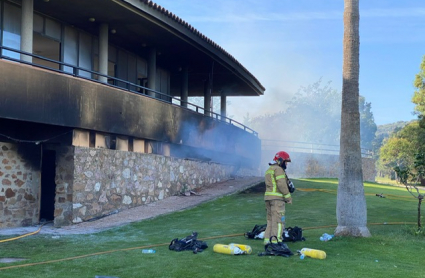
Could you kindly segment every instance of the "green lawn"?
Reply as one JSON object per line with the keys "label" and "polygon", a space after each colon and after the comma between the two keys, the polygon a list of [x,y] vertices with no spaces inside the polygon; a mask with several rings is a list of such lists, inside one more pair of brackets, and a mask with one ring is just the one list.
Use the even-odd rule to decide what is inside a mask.
{"label": "green lawn", "polygon": [[[336,224],[336,199],[337,179],[304,179],[293,181],[298,189],[293,195],[293,205],[286,205],[287,226],[298,226],[304,229],[305,242],[288,243],[289,248],[294,252],[304,247],[324,250],[328,254],[325,260],[306,258],[302,261],[298,256],[286,257],[260,257],[256,255],[265,250],[261,240],[249,240],[244,238],[243,233],[249,231],[257,224],[265,224],[265,214],[263,194],[253,191],[225,197],[204,204],[190,210],[182,211],[99,233],[87,235],[68,235],[55,239],[50,235],[39,234],[8,242],[0,243],[0,258],[26,258],[20,262],[0,264],[0,277],[92,277],[98,276],[136,277],[323,277],[425,277],[422,268],[425,236],[414,234],[417,217],[417,201],[403,188],[373,183],[366,183],[365,188],[368,210],[369,228],[373,236],[369,238],[335,238],[328,242],[320,242],[319,237],[324,233],[332,233]],[[189,251],[177,252],[168,250],[168,245],[173,238],[182,238],[193,231],[198,231],[200,240],[205,240],[210,247],[201,253],[195,254]],[[249,244],[254,252],[250,255],[235,256],[213,253],[213,247],[215,243],[227,244],[232,243]],[[156,254],[142,254],[141,249],[151,245],[156,250]],[[381,198],[374,195],[381,193],[387,198]]]}

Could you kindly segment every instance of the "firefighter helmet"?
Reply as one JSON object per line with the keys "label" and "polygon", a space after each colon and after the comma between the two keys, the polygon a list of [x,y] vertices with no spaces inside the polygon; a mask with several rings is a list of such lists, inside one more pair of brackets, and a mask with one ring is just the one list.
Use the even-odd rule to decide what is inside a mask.
{"label": "firefighter helmet", "polygon": [[273,160],[276,161],[279,166],[282,166],[286,160],[286,162],[291,162],[291,160],[289,154],[284,151],[279,151],[275,156]]}

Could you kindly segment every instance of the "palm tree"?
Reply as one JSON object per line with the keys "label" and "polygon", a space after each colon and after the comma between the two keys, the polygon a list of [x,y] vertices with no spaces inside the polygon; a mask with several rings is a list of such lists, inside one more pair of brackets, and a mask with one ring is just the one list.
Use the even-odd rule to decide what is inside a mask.
{"label": "palm tree", "polygon": [[359,92],[359,0],[344,0],[344,27],[343,50],[343,78],[341,120],[340,149],[340,168],[336,210],[338,225],[335,231],[335,235],[340,236],[369,237],[370,233],[366,226],[367,222],[367,211],[363,185],[360,140]]}

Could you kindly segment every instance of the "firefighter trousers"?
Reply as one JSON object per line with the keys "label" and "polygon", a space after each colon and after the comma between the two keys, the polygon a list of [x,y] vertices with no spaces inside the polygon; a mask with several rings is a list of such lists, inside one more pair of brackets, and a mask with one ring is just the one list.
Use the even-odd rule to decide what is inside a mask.
{"label": "firefighter trousers", "polygon": [[[276,236],[279,242],[283,242],[283,233],[285,226],[285,204],[284,200],[277,199],[275,200],[266,200],[265,203],[267,214],[267,227],[264,236],[264,244],[267,244],[272,236]],[[275,240],[273,237],[273,243]]]}

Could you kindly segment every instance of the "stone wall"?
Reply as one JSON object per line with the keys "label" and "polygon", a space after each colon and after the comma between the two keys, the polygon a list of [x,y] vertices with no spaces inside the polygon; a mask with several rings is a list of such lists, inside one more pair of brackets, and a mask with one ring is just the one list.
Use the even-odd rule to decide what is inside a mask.
{"label": "stone wall", "polygon": [[8,227],[27,226],[38,222],[39,214],[40,178],[40,172],[39,168],[40,164],[39,155],[40,147],[33,145],[20,145],[0,142],[0,227]]}
{"label": "stone wall", "polygon": [[[258,172],[247,169],[236,169],[232,166],[189,160],[185,160],[157,155],[104,149],[98,149],[78,147],[73,147],[74,151],[73,159],[70,159],[70,152],[61,152],[57,169],[57,202],[55,214],[55,226],[68,225],[85,221],[111,213],[146,204],[160,200],[187,190],[192,190],[228,179],[232,175],[255,176]],[[68,161],[74,161],[74,165],[68,165]]]}
{"label": "stone wall", "polygon": [[78,192],[74,192],[73,188],[74,178],[74,165],[79,162],[74,161],[74,147],[58,147],[53,149],[56,151],[56,165],[55,182],[56,186],[55,195],[55,201],[54,222],[55,226],[69,225],[72,221],[73,217],[73,203],[74,193],[78,195]]}

